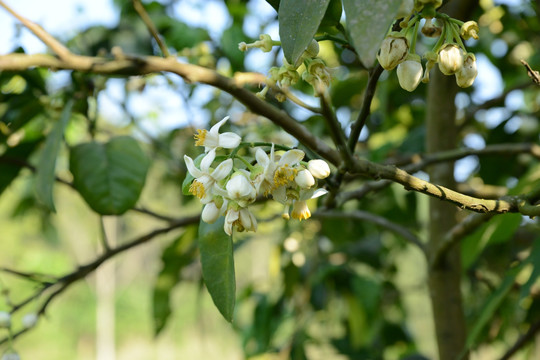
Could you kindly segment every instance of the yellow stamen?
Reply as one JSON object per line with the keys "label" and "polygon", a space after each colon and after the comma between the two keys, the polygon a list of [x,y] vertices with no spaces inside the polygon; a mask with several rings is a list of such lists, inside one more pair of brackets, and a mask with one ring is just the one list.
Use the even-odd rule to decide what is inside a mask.
{"label": "yellow stamen", "polygon": [[197,131],[198,133],[194,135],[195,140],[195,146],[204,146],[205,139],[208,132],[206,129],[197,129]]}
{"label": "yellow stamen", "polygon": [[294,219],[303,220],[307,219],[311,217],[311,214],[308,208],[307,208],[302,211],[296,212],[293,208],[293,210],[291,213],[291,217]]}
{"label": "yellow stamen", "polygon": [[189,192],[201,199],[205,196],[205,190],[204,185],[200,182],[196,180],[195,179],[191,185],[190,184]]}
{"label": "yellow stamen", "polygon": [[298,171],[297,169],[292,168],[287,164],[285,164],[285,165],[277,169],[274,174],[274,186],[277,187],[284,185],[286,185],[290,182],[295,180],[294,179]]}

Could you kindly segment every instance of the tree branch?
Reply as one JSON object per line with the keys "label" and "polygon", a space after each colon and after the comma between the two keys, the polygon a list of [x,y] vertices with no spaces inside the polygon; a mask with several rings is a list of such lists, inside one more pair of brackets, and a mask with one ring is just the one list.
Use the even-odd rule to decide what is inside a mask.
{"label": "tree branch", "polygon": [[[147,234],[143,235],[114,248],[111,248],[91,262],[85,265],[80,266],[75,270],[59,278],[53,282],[43,284],[42,288],[38,290],[33,294],[13,306],[10,312],[13,314],[18,311],[29,303],[37,299],[50,289],[54,291],[46,296],[42,304],[37,311],[37,315],[44,315],[48,306],[55,297],[63,292],[73,284],[89,275],[105,262],[111,258],[130,249],[146,243],[158,236],[169,232],[178,228],[193,224],[198,223],[200,219],[200,215],[193,215],[195,216],[186,217],[178,220],[166,227],[154,230]],[[13,334],[13,339],[27,331],[27,328]],[[0,340],[0,345],[8,341],[7,337]]]}
{"label": "tree branch", "polygon": [[508,360],[519,350],[529,342],[534,339],[535,335],[540,331],[540,320],[532,324],[526,333],[519,338],[516,342],[499,360]]}
{"label": "tree branch", "polygon": [[530,66],[525,60],[522,59],[520,60],[527,70],[527,72],[528,76],[532,79],[535,84],[540,85],[540,73],[537,71],[533,70]]}
{"label": "tree branch", "polygon": [[169,57],[170,55],[167,47],[162,39],[159,34],[154,24],[151,19],[140,0],[133,0],[133,4],[135,9],[145,24],[148,29],[150,33],[157,43],[164,57]]}

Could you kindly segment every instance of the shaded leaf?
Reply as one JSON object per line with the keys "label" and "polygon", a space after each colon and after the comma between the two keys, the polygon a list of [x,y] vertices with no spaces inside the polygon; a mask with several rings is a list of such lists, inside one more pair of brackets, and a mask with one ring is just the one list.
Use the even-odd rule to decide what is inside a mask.
{"label": "shaded leaf", "polygon": [[0,196],[5,190],[18,175],[23,166],[20,164],[26,162],[31,153],[32,153],[44,138],[40,138],[35,140],[23,142],[16,146],[8,149],[0,156]]}
{"label": "shaded leaf", "polygon": [[183,234],[173,241],[163,252],[161,258],[163,266],[157,278],[153,291],[153,309],[154,331],[155,337],[159,334],[166,324],[171,313],[170,294],[173,289],[179,282],[181,270],[192,262],[195,252],[196,247],[194,245],[195,239],[197,235],[197,226],[189,226]]}
{"label": "shaded leaf", "polygon": [[279,23],[279,33],[285,58],[291,64],[295,64],[312,40],[325,14],[328,4],[330,0],[282,0],[279,5],[278,17]]}
{"label": "shaded leaf", "polygon": [[71,150],[70,163],[70,169],[74,177],[74,186],[93,210],[102,215],[117,215],[122,214],[134,206],[138,199],[143,188],[149,164],[147,157],[135,139],[127,136],[115,137],[107,143],[90,142],[78,145]]}
{"label": "shaded leaf", "polygon": [[374,0],[364,0],[360,1],[350,0],[343,0],[343,4],[346,15],[346,21],[350,34],[353,45],[363,64],[368,68],[373,66],[378,51],[381,43],[394,20],[402,0],[390,0],[386,1]]}
{"label": "shaded leaf", "polygon": [[52,191],[55,180],[55,171],[56,161],[63,137],[64,130],[71,116],[71,110],[73,105],[73,101],[69,101],[65,106],[63,110],[59,121],[57,121],[50,133],[48,135],[38,164],[36,170],[36,192],[38,200],[53,212],[56,212],[54,204]]}
{"label": "shaded leaf", "polygon": [[224,217],[220,217],[214,224],[208,224],[202,221],[200,222],[199,231],[199,247],[201,259],[203,277],[207,288],[215,305],[227,321],[232,322],[235,304],[235,292],[236,288],[232,237],[230,237],[223,231]]}

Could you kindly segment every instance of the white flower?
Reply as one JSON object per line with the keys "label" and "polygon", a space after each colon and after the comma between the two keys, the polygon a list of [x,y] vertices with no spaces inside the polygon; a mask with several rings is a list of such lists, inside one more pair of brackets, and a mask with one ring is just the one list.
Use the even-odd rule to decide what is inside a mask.
{"label": "white flower", "polygon": [[274,199],[275,200],[285,205],[282,215],[283,218],[288,220],[290,218],[289,213],[289,209],[292,204],[293,210],[291,214],[293,218],[301,220],[309,218],[311,215],[305,201],[311,199],[319,197],[326,194],[328,191],[324,189],[311,189],[305,190],[287,189],[284,185],[274,191],[272,194]]}
{"label": "white flower", "polygon": [[275,171],[273,176],[274,182],[274,187],[278,187],[280,186],[287,185],[294,180],[296,175],[298,171],[295,167],[302,160],[305,155],[303,151],[296,149],[286,151],[283,155],[279,160]]}
{"label": "white flower", "polygon": [[25,315],[24,315],[22,319],[22,325],[26,328],[31,328],[35,326],[38,320],[38,318],[37,314],[33,313],[29,313]]}
{"label": "white flower", "polygon": [[231,132],[226,132],[222,134],[219,134],[219,130],[222,125],[229,119],[229,115],[210,128],[209,131],[205,129],[197,129],[198,134],[195,135],[195,146],[204,146],[207,153],[209,150],[221,148],[232,149],[238,147],[241,141],[241,137],[238,135]]}
{"label": "white flower", "polygon": [[330,174],[330,169],[328,164],[323,160],[319,159],[314,159],[316,160],[310,160],[308,163],[308,169],[315,178],[319,179],[323,179],[329,176]]}
{"label": "white flower", "polygon": [[256,190],[249,180],[243,173],[237,172],[232,177],[226,184],[226,188],[229,199],[234,201],[238,203],[242,208],[253,202],[256,198]]}
{"label": "white flower", "polygon": [[232,159],[228,159],[220,163],[213,171],[210,167],[216,156],[214,148],[202,159],[199,170],[195,165],[193,161],[189,156],[185,155],[184,158],[189,172],[195,179],[188,190],[200,199],[201,203],[206,204],[211,201],[215,192],[221,192],[220,195],[223,193],[223,189],[219,188],[217,183],[227,177],[231,171],[233,166],[233,162]]}
{"label": "white flower", "polygon": [[422,80],[423,70],[420,61],[414,60],[408,60],[399,64],[397,68],[397,75],[400,86],[404,89],[410,92],[414,91]]}
{"label": "white flower", "polygon": [[257,231],[257,222],[255,217],[248,208],[240,208],[237,210],[233,208],[229,208],[225,217],[224,230],[230,237],[232,234],[232,227],[235,226],[237,227],[238,231]]}
{"label": "white flower", "polygon": [[254,183],[257,193],[261,193],[266,196],[270,193],[274,186],[274,182],[273,178],[276,167],[274,156],[274,145],[272,144],[270,155],[269,157],[265,151],[260,148],[257,148],[255,155],[257,162],[256,168],[258,172],[256,174],[254,179]]}
{"label": "white flower", "polygon": [[9,328],[11,325],[11,317],[10,313],[4,311],[0,311],[0,328]]}
{"label": "white flower", "polygon": [[295,181],[298,186],[303,189],[308,189],[315,185],[315,180],[311,172],[306,169],[303,169],[298,172],[295,178]]}
{"label": "white flower", "polygon": [[446,75],[452,75],[461,70],[464,61],[463,52],[461,48],[454,44],[446,44],[439,52],[438,60],[439,64],[439,68],[442,73]]}

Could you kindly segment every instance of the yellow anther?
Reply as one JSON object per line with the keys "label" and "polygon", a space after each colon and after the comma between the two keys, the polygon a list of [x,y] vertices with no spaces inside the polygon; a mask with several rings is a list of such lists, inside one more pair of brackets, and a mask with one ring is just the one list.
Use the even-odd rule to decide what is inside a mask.
{"label": "yellow anther", "polygon": [[198,129],[197,131],[198,133],[194,135],[195,141],[195,146],[204,146],[205,139],[208,132],[206,129]]}
{"label": "yellow anther", "polygon": [[189,192],[201,199],[205,196],[205,190],[204,185],[200,182],[196,180],[195,179],[191,185],[190,184]]}

